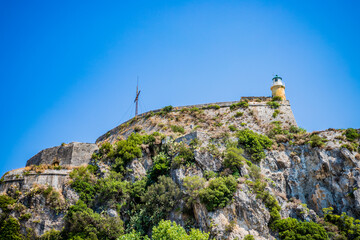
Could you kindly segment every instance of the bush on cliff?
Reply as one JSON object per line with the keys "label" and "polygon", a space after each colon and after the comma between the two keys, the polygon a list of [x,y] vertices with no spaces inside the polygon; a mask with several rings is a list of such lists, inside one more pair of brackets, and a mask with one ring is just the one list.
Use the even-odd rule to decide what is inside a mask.
{"label": "bush on cliff", "polygon": [[13,240],[23,240],[24,238],[20,232],[20,224],[18,220],[12,217],[10,217],[5,220],[0,219],[0,239]]}
{"label": "bush on cliff", "polygon": [[233,111],[239,108],[248,108],[249,106],[248,102],[246,101],[240,101],[240,102],[232,104],[230,107],[230,110]]}
{"label": "bush on cliff", "polygon": [[75,205],[71,206],[65,218],[65,226],[62,235],[63,239],[93,239],[104,240],[115,239],[122,234],[124,230],[122,221],[117,217],[110,217],[105,214],[100,214],[95,212],[91,209],[87,207],[83,201],[79,200]]}
{"label": "bush on cliff", "polygon": [[70,177],[72,180],[70,184],[73,189],[79,194],[81,200],[88,204],[92,203],[93,200],[97,191],[96,186],[97,179],[95,175],[94,174],[94,168],[90,165],[87,167],[82,166],[77,169],[75,169],[70,173]]}
{"label": "bush on cliff", "polygon": [[324,219],[325,221],[335,225],[338,227],[339,235],[340,235],[347,239],[356,239],[354,240],[360,239],[360,220],[357,220],[352,217],[348,216],[345,212],[340,215],[333,214],[333,208],[331,207],[329,208],[325,208],[323,209],[324,213]]}
{"label": "bush on cliff", "polygon": [[243,156],[244,151],[241,149],[234,147],[230,147],[226,149],[224,161],[223,163],[225,167],[229,168],[234,171],[238,171],[240,167],[244,165],[244,163],[246,160]]}
{"label": "bush on cliff", "polygon": [[180,199],[182,195],[180,189],[176,184],[171,178],[164,176],[160,176],[157,183],[155,183],[149,186],[146,191],[141,197],[142,207],[142,211],[140,208],[139,216],[139,220],[136,221],[141,224],[133,223],[136,224],[143,229],[144,232],[150,227],[155,225],[162,219],[167,217],[170,212],[176,205]]}
{"label": "bush on cliff", "polygon": [[236,190],[237,183],[234,177],[232,176],[228,176],[226,177],[221,177],[215,178],[210,180],[209,185],[209,186],[201,190],[200,189],[199,195],[201,200],[205,205],[208,210],[208,211],[212,211],[216,209],[217,208],[222,208],[224,207],[231,201]]}
{"label": "bush on cliff", "polygon": [[182,165],[188,165],[194,162],[195,161],[195,157],[193,151],[189,148],[184,145],[181,145],[176,156],[174,158],[172,162],[172,167],[178,167]]}
{"label": "bush on cliff", "polygon": [[170,169],[170,160],[168,156],[165,153],[161,152],[153,158],[153,166],[149,174],[148,179],[149,177],[149,182],[152,183],[156,182],[159,176],[164,175],[168,176]]}
{"label": "bush on cliff", "polygon": [[3,212],[7,212],[9,211],[8,206],[16,202],[16,200],[9,196],[4,194],[5,195],[0,195],[0,208]]}
{"label": "bush on cliff", "polygon": [[320,225],[314,222],[300,222],[293,218],[287,218],[285,219],[277,220],[273,226],[273,230],[279,231],[279,237],[286,240],[290,239],[297,240],[325,240],[329,239],[327,234],[324,228]]}
{"label": "bush on cliff", "polygon": [[357,130],[352,128],[348,128],[348,130],[347,128],[344,134],[345,135],[347,140],[350,141],[355,141],[356,139],[360,137],[360,135],[357,131]]}
{"label": "bush on cliff", "polygon": [[319,135],[314,134],[314,136],[313,134],[310,138],[309,145],[310,143],[311,147],[315,148],[313,147],[323,147],[325,144],[326,139],[321,138]]}
{"label": "bush on cliff", "polygon": [[155,240],[205,240],[209,239],[209,235],[208,233],[204,233],[197,229],[192,228],[189,233],[186,232],[184,228],[174,222],[167,220],[163,220],[161,221],[160,221],[159,225],[154,227],[152,233],[152,239]]}
{"label": "bush on cliff", "polygon": [[238,141],[239,145],[243,146],[246,151],[251,154],[251,159],[256,162],[260,162],[262,160],[261,159],[265,158],[265,154],[264,149],[269,149],[272,145],[272,141],[266,136],[256,133],[251,130],[247,129],[243,129],[245,130],[241,130],[237,133]]}
{"label": "bush on cliff", "polygon": [[266,103],[268,104],[267,105],[271,107],[272,109],[276,109],[279,108],[280,104],[276,101],[270,101]]}
{"label": "bush on cliff", "polygon": [[[191,228],[188,233],[182,226],[178,225],[174,222],[167,220],[161,220],[158,226],[154,226],[152,229],[152,233],[151,239],[156,240],[209,240],[209,233],[204,233],[197,229]],[[142,236],[142,234],[134,230],[129,233],[119,237],[118,240],[150,240],[149,236]]]}

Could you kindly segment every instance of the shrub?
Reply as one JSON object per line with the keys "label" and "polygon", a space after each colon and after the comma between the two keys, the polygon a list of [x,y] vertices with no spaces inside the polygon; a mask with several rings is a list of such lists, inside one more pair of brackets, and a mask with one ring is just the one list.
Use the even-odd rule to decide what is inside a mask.
{"label": "shrub", "polygon": [[358,137],[359,139],[360,135],[357,131],[357,130],[352,128],[349,128],[345,131],[344,135],[345,135],[347,140],[350,141],[355,141]]}
{"label": "shrub", "polygon": [[148,226],[153,226],[157,224],[160,220],[168,216],[171,210],[175,207],[179,200],[181,196],[181,192],[178,186],[173,182],[171,178],[164,176],[160,176],[157,183],[149,186],[145,193],[141,196],[141,200],[145,205],[145,219],[144,223]]}
{"label": "shrub", "polygon": [[337,226],[341,234],[342,235],[348,239],[359,239],[360,237],[360,221],[358,220],[353,219],[355,218],[348,216],[345,212],[340,215],[333,214],[333,208],[331,207],[329,208],[325,208],[323,209],[324,213],[324,220]]}
{"label": "shrub", "polygon": [[276,109],[279,108],[280,104],[276,101],[270,101],[266,103],[268,104],[267,105],[271,107],[272,109]]}
{"label": "shrub", "polygon": [[188,176],[183,179],[183,185],[187,191],[188,196],[187,203],[189,207],[198,199],[200,190],[204,187],[206,180],[196,175],[194,176]]}
{"label": "shrub", "polygon": [[145,137],[137,133],[133,133],[125,140],[121,140],[116,143],[115,144],[114,148],[115,148],[113,156],[107,156],[110,157],[115,158],[115,160],[113,160],[112,168],[116,171],[122,174],[125,170],[125,165],[135,158],[140,158],[142,155],[142,151],[140,145],[142,144]]}
{"label": "shrub", "polygon": [[206,180],[210,180],[209,179],[218,177],[218,174],[212,171],[206,171],[205,169],[204,174],[204,178],[205,176]]}
{"label": "shrub", "polygon": [[298,239],[319,240],[327,240],[328,236],[324,228],[320,225],[314,222],[300,222],[297,220],[293,218],[285,218],[287,219],[278,220],[274,223],[273,228],[273,230],[275,230],[279,231],[279,235],[280,239]]}
{"label": "shrub", "polygon": [[349,150],[350,151],[357,151],[358,146],[355,144],[344,144],[340,146],[342,147],[340,148],[345,148]]}
{"label": "shrub", "polygon": [[256,239],[252,236],[254,235],[246,235],[243,240],[254,240]]}
{"label": "shrub", "polygon": [[139,233],[134,230],[132,230],[132,232],[125,234],[119,237],[117,240],[151,240],[147,237],[149,236],[143,236]]}
{"label": "shrub", "polygon": [[53,229],[50,230],[46,232],[41,236],[39,240],[61,240],[61,232]]}
{"label": "shrub", "polygon": [[192,113],[198,112],[201,110],[197,107],[193,107],[188,110]]}
{"label": "shrub", "polygon": [[177,132],[184,134],[185,132],[184,128],[182,126],[172,125],[171,126],[172,131],[176,133]]}
{"label": "shrub", "polygon": [[282,101],[282,98],[280,96],[276,96],[272,98],[272,101]]}
{"label": "shrub", "polygon": [[193,162],[194,162],[195,159],[194,154],[192,150],[188,148],[183,145],[182,144],[177,155],[173,160],[174,167],[181,166],[179,165],[189,164]]}
{"label": "shrub", "polygon": [[248,102],[246,101],[240,101],[240,102],[232,104],[230,107],[230,110],[233,111],[239,108],[248,108],[249,106]]}
{"label": "shrub", "polygon": [[20,240],[24,239],[24,237],[20,232],[20,224],[17,219],[13,218],[14,217],[9,217],[9,218],[5,220],[2,223],[0,220],[0,239],[13,240]]}
{"label": "shrub", "polygon": [[325,145],[325,142],[323,142],[327,140],[325,139],[324,139],[317,135],[312,135],[310,139],[309,143],[311,146],[312,147],[321,147]]}
{"label": "shrub", "polygon": [[237,128],[233,125],[229,125],[229,130],[233,132],[238,130],[237,129]]}
{"label": "shrub", "polygon": [[254,164],[250,164],[249,167],[249,173],[250,177],[251,177],[256,180],[261,179],[261,168],[257,166]]}
{"label": "shrub", "polygon": [[24,221],[22,220],[26,221],[30,219],[32,215],[31,213],[24,213],[26,214],[22,214],[19,219],[20,221]]}
{"label": "shrub", "polygon": [[238,135],[238,143],[243,146],[247,152],[251,154],[251,159],[256,162],[260,162],[265,156],[264,149],[267,149],[271,147],[272,143],[272,142],[268,137],[254,132],[248,129],[244,129],[239,131],[237,137]]}
{"label": "shrub", "polygon": [[143,138],[140,134],[136,134],[132,133],[128,138],[127,140],[122,140],[118,141],[115,145],[115,153],[116,157],[120,157],[121,158],[127,163],[134,159],[135,158],[139,158],[142,156],[142,152],[140,146],[143,142]]}
{"label": "shrub", "polygon": [[85,203],[79,200],[75,205],[71,206],[65,218],[65,224],[64,229],[62,233],[64,239],[98,239],[100,240],[115,239],[123,233],[123,225],[121,220],[117,217],[110,217],[106,215],[102,215],[93,211],[93,210],[87,207]]}
{"label": "shrub", "polygon": [[290,125],[289,132],[291,133],[295,133],[295,134],[299,133],[301,134],[306,133],[306,130],[302,128],[298,127],[292,125],[291,127]]}
{"label": "shrub", "polygon": [[242,117],[244,113],[242,112],[236,112],[237,113],[233,116],[237,117],[235,118]]}
{"label": "shrub", "polygon": [[201,201],[205,204],[208,211],[212,211],[216,209],[217,208],[221,208],[225,207],[232,198],[234,193],[235,193],[237,184],[236,181],[233,176],[230,176],[226,177],[219,177],[214,179],[210,179],[209,186],[201,190],[199,194],[200,196]]}
{"label": "shrub", "polygon": [[121,181],[121,176],[122,175],[112,171],[106,178],[100,178],[97,182],[95,186],[96,192],[96,203],[102,203],[103,205],[107,205],[111,207],[115,207],[116,204],[125,204],[130,194],[130,189],[131,187],[128,181]]}
{"label": "shrub", "polygon": [[243,163],[247,160],[243,157],[244,150],[233,147],[228,147],[230,148],[226,149],[224,161],[224,166],[233,170],[234,171],[238,171],[238,167],[239,168],[245,164]]}
{"label": "shrub", "polygon": [[159,176],[164,175],[168,175],[170,168],[170,160],[168,156],[165,153],[161,152],[153,158],[153,162],[154,162],[153,166],[149,174],[149,180],[152,182],[156,182]]}
{"label": "shrub", "polygon": [[101,156],[106,156],[109,155],[107,154],[112,155],[114,150],[112,144],[108,142],[103,143],[100,147],[99,150],[100,157]]}
{"label": "shrub", "polygon": [[277,108],[275,111],[274,109],[274,112],[272,116],[274,118],[276,118],[280,112]]}
{"label": "shrub", "polygon": [[163,108],[162,109],[161,111],[166,114],[171,112],[173,110],[173,106],[169,105],[170,106],[167,106]]}
{"label": "shrub", "polygon": [[7,212],[9,211],[8,206],[13,204],[17,201],[16,200],[9,196],[4,194],[5,195],[0,195],[0,208],[2,211]]}
{"label": "shrub", "polygon": [[90,204],[94,199],[96,192],[96,190],[95,185],[97,180],[90,167],[86,167],[82,166],[80,168],[76,169],[75,169],[70,173],[70,177],[72,180],[70,185],[79,195],[81,200],[88,204]]}
{"label": "shrub", "polygon": [[210,237],[208,233],[202,233],[200,230],[192,228],[188,235],[184,228],[174,222],[167,220],[160,220],[159,225],[154,227],[152,233],[152,239],[155,240],[206,240]]}
{"label": "shrub", "polygon": [[221,108],[220,107],[219,105],[210,105],[203,108],[208,109],[213,109],[217,110]]}

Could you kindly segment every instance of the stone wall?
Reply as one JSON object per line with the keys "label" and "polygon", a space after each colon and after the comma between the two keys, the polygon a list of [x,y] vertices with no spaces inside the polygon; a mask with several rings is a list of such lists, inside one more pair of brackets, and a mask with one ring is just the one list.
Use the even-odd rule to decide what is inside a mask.
{"label": "stone wall", "polygon": [[45,164],[49,165],[72,166],[78,166],[89,163],[91,159],[92,153],[98,149],[97,144],[85,143],[74,142],[72,143],[66,144],[62,146],[58,146],[42,150],[37,154],[31,158],[27,161],[26,166],[35,165]]}

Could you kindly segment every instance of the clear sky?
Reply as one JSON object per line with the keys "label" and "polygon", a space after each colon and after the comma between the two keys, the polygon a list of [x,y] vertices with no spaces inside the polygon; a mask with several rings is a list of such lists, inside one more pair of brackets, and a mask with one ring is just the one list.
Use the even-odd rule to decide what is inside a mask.
{"label": "clear sky", "polygon": [[239,100],[241,96],[269,96],[272,76],[279,74],[286,84],[286,94],[292,105],[292,109],[299,125],[310,131],[331,128],[360,128],[360,24],[360,1],[291,1],[229,1],[225,0],[183,1],[135,1],[0,1],[0,42],[1,116],[0,120],[1,140],[0,174],[12,169],[25,166],[26,161],[42,149],[74,141],[95,142],[97,137],[131,117],[134,111],[133,100],[135,96],[136,76],[140,78],[141,97],[140,112],[156,109],[168,105],[176,106],[211,102]]}

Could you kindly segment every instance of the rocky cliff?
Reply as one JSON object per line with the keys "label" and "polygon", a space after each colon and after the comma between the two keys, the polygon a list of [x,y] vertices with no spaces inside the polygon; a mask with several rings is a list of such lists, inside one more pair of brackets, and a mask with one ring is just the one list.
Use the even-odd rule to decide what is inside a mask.
{"label": "rocky cliff", "polygon": [[[97,139],[96,144],[75,143],[43,150],[28,161],[25,168],[11,171],[2,176],[0,187],[5,204],[0,202],[2,221],[5,225],[8,218],[17,219],[20,225],[21,236],[35,239],[52,230],[63,231],[54,234],[60,239],[87,239],[90,235],[94,237],[88,239],[113,239],[133,230],[143,235],[152,235],[152,227],[159,223],[160,218],[172,220],[186,229],[196,228],[209,234],[210,238],[221,239],[255,239],[286,239],[281,220],[293,218],[300,222],[313,223],[326,233],[318,232],[318,238],[308,235],[309,239],[357,239],[346,233],[330,217],[344,212],[351,217],[360,218],[360,177],[359,130],[350,131],[330,129],[325,131],[307,133],[297,125],[288,101],[276,101],[270,98],[242,98],[241,102],[216,103],[174,108],[170,106],[138,116],[111,130]],[[112,227],[117,234],[101,233],[99,225],[95,220],[91,221],[92,233],[81,233],[72,226],[75,206],[79,206],[82,201],[89,214],[98,214],[94,219],[101,219]],[[333,207],[333,215],[329,214],[322,209]],[[120,223],[121,227],[114,227],[113,221]]]}

